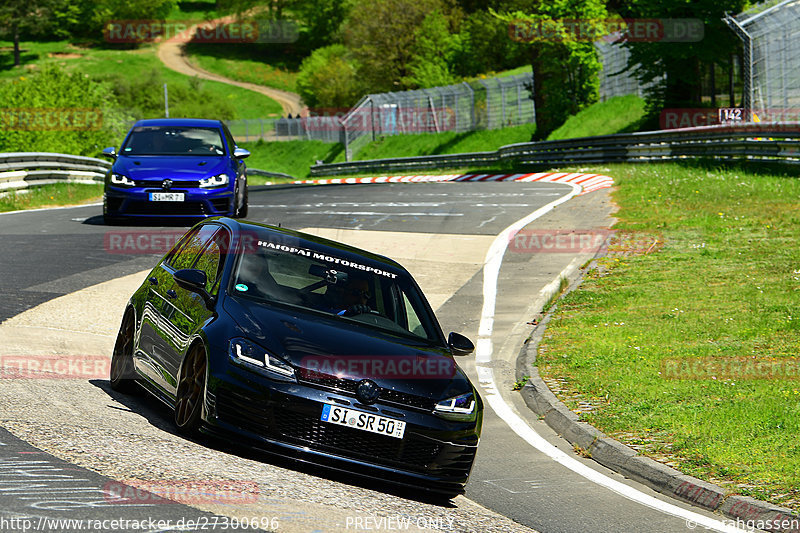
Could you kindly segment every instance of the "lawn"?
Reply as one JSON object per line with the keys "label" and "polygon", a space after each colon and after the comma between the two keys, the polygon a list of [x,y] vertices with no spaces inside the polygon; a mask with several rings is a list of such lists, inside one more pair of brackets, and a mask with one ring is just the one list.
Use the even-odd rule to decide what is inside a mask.
{"label": "lawn", "polygon": [[617,230],[626,238],[588,274],[582,285],[559,303],[538,353],[539,370],[559,396],[585,420],[615,438],[686,473],[720,484],[730,490],[800,510],[800,381],[800,334],[800,310],[797,303],[800,286],[800,217],[797,206],[800,182],[784,172],[661,164],[611,165],[601,170],[616,179],[615,201],[619,206]]}
{"label": "lawn", "polygon": [[103,184],[81,184],[59,183],[60,184],[44,185],[18,191],[8,191],[0,194],[0,212],[4,212],[58,205],[62,206],[98,202],[102,200]]}
{"label": "lawn", "polygon": [[550,134],[547,140],[554,140],[620,133],[627,133],[637,131],[644,118],[645,110],[645,101],[636,95],[628,95],[611,98],[604,102],[595,103],[567,119],[565,123]]}

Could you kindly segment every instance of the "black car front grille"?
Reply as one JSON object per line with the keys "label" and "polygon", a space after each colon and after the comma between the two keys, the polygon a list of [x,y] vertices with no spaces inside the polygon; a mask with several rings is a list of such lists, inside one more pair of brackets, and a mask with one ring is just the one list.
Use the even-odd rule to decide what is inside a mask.
{"label": "black car front grille", "polygon": [[442,445],[435,442],[421,439],[408,435],[401,439],[371,433],[357,429],[329,424],[314,417],[283,410],[275,413],[276,426],[283,440],[310,447],[317,450],[334,453],[346,457],[390,465],[399,464],[411,470],[426,470],[442,451]]}
{"label": "black car front grille", "polygon": [[193,202],[189,201],[183,202],[155,202],[135,200],[130,200],[126,207],[125,214],[156,215],[185,215],[189,216],[196,215],[204,215],[208,214],[203,202]]}
{"label": "black car front grille", "polygon": [[[195,180],[171,180],[171,188],[199,188],[199,181]],[[150,187],[162,192],[162,184],[164,180],[135,180],[136,187]]]}
{"label": "black car front grille", "polygon": [[[347,379],[342,379],[334,377],[317,375],[312,372],[305,372],[298,379],[300,382],[311,386],[333,390],[345,393],[351,396],[355,397],[358,385],[358,381]],[[406,407],[410,407],[428,411],[433,410],[436,402],[428,398],[384,388],[381,388],[378,400],[381,403],[391,404]]]}
{"label": "black car front grille", "polygon": [[266,406],[266,401],[246,397],[226,388],[219,388],[216,395],[216,411],[219,418],[235,426],[260,434],[265,434],[273,425],[271,421],[271,409]]}

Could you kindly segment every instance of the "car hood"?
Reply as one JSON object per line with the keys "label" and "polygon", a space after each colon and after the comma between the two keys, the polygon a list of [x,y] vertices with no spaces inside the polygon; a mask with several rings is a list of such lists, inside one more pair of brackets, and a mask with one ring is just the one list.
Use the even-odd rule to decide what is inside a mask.
{"label": "car hood", "polygon": [[370,379],[385,389],[423,397],[436,401],[473,391],[473,387],[462,369],[458,367],[448,349],[423,344],[362,325],[342,317],[328,317],[298,309],[262,303],[245,298],[230,296],[224,300],[224,309],[238,325],[242,335],[292,364],[296,369],[299,378],[311,381],[341,377],[355,381]]}
{"label": "car hood", "polygon": [[134,180],[161,180],[167,178],[178,180],[198,180],[228,171],[225,157],[205,156],[121,156],[114,162],[113,171],[126,176]]}

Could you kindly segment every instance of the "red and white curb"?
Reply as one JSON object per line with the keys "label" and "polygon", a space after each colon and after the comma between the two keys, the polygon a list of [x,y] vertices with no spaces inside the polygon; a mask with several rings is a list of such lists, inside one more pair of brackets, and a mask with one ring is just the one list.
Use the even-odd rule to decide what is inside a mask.
{"label": "red and white curb", "polygon": [[335,184],[393,183],[446,182],[450,181],[465,182],[513,181],[524,182],[532,182],[537,181],[559,183],[571,183],[582,187],[580,194],[585,194],[600,189],[613,187],[613,178],[601,174],[575,173],[543,172],[541,173],[492,174],[455,174],[433,175],[390,176],[349,178],[334,178],[303,180],[293,182],[299,184],[316,184],[320,185]]}

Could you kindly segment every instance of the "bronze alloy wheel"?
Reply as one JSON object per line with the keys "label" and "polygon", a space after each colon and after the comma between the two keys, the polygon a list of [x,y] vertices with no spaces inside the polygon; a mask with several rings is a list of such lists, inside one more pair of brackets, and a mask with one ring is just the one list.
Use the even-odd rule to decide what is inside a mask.
{"label": "bronze alloy wheel", "polygon": [[176,395],[175,414],[175,424],[181,432],[188,434],[195,434],[200,426],[205,385],[206,367],[205,351],[200,345],[193,347],[185,359]]}
{"label": "bronze alloy wheel", "polygon": [[135,374],[133,362],[133,351],[135,322],[133,312],[129,310],[125,313],[113,350],[110,368],[110,384],[113,389],[119,392],[131,392],[135,386]]}

